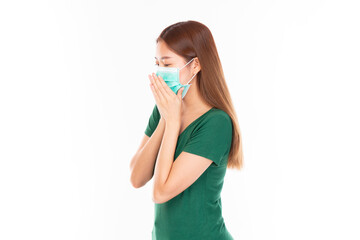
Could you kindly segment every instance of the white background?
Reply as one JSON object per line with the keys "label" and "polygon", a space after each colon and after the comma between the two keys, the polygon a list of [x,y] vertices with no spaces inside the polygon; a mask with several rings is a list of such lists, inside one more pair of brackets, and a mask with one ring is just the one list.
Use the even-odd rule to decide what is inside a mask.
{"label": "white background", "polygon": [[244,150],[244,168],[240,171],[228,169],[222,194],[223,214],[227,228],[236,240],[360,239],[359,149],[360,57],[360,9],[356,1],[285,0],[241,1],[71,1],[0,1],[0,239],[69,239],[80,240],[151,239],[154,207],[151,197],[152,180],[144,188],[134,189],[130,183],[129,163],[139,145],[155,102],[149,86],[147,75],[153,68],[155,52],[155,39],[165,27],[178,21],[195,20],[204,23],[212,31],[224,69],[226,80],[239,118]]}

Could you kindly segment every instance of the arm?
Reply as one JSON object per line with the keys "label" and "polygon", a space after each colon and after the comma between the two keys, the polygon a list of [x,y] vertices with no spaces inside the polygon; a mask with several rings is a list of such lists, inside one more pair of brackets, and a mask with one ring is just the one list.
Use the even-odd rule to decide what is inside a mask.
{"label": "arm", "polygon": [[174,153],[177,142],[177,139],[179,134],[180,124],[174,123],[170,123],[165,125],[165,130],[158,157],[155,168],[153,192],[152,200],[156,203],[163,203],[171,199],[181,193],[198,179],[202,174],[211,164],[212,160],[191,153],[183,152],[179,155],[177,159],[173,162]]}
{"label": "arm", "polygon": [[130,164],[131,174],[130,180],[133,186],[137,188],[144,186],[152,177],[154,172],[154,167],[157,156],[161,142],[161,140],[163,137],[165,126],[165,120],[161,117],[157,126],[155,130],[149,139],[142,148],[139,149],[132,159]]}
{"label": "arm", "polygon": [[213,162],[215,167],[220,166],[223,159],[230,150],[232,138],[232,123],[229,117],[225,118],[221,115],[217,115],[208,120],[207,123],[200,128],[194,133],[184,147],[182,151],[173,162],[174,152],[177,140],[178,129],[176,125],[172,127],[166,123],[165,131],[160,148],[158,157],[155,168],[153,195],[153,201],[156,203],[163,203],[168,201],[181,193],[194,183],[206,170]]}
{"label": "arm", "polygon": [[166,182],[173,164],[173,157],[175,152],[175,148],[177,143],[177,139],[179,135],[180,126],[180,122],[166,122],[164,134],[159,151],[158,159],[155,166],[154,178],[153,195],[153,202],[158,198],[159,192],[161,192]]}

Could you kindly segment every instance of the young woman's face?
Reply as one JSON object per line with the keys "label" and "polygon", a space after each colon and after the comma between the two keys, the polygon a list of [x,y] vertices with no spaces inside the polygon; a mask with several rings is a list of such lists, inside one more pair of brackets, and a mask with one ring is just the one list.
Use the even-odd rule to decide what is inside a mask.
{"label": "young woman's face", "polygon": [[[179,79],[181,84],[186,84],[196,72],[193,68],[194,61],[195,59],[186,66],[187,67],[182,68],[187,62],[184,59],[184,58],[171,51],[163,41],[159,41],[157,44],[156,49],[155,64],[161,67],[173,67],[181,69],[179,73]],[[195,79],[194,79],[190,82],[193,83]]]}

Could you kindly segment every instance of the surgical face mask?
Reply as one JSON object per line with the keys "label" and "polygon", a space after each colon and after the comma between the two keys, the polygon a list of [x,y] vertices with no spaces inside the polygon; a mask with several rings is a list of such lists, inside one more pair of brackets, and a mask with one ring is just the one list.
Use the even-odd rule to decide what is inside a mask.
{"label": "surgical face mask", "polygon": [[165,82],[174,93],[177,94],[178,90],[182,87],[184,87],[184,89],[182,93],[182,99],[185,96],[190,86],[189,82],[194,78],[197,73],[193,75],[191,79],[185,84],[184,85],[180,83],[179,79],[179,74],[180,70],[187,66],[194,58],[193,58],[181,68],[163,67],[156,66],[156,74],[157,76],[161,76]]}

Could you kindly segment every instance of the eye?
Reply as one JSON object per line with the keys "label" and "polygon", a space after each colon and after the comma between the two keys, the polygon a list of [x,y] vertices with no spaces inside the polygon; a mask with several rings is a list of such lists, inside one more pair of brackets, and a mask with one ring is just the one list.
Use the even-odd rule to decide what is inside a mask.
{"label": "eye", "polygon": [[[165,67],[169,66],[171,64],[164,64]],[[156,66],[158,66],[160,65],[155,63]]]}

